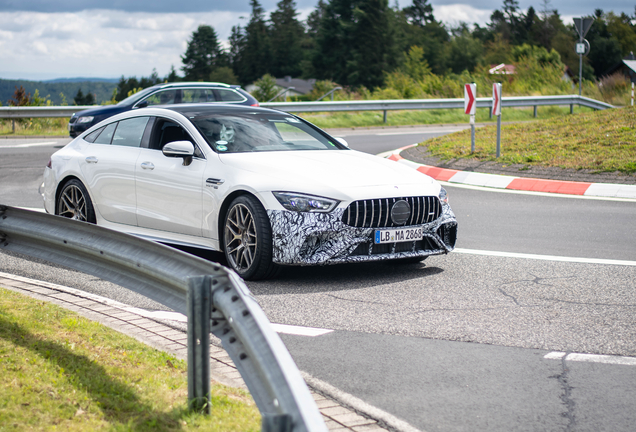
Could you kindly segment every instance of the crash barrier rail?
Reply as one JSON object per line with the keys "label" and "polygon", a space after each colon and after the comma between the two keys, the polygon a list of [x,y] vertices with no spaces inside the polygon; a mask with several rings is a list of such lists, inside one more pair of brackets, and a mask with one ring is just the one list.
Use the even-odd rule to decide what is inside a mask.
{"label": "crash barrier rail", "polygon": [[162,245],[86,223],[47,214],[0,205],[0,249],[42,259],[102,278],[129,289],[188,316],[188,397],[191,408],[208,411],[210,401],[210,387],[209,356],[210,332],[219,337],[250,391],[262,416],[263,430],[281,432],[314,431],[327,432],[325,423],[298,369],[282,341],[245,284],[235,273],[221,266]]}
{"label": "crash barrier rail", "polygon": [[[293,113],[314,112],[369,111],[384,111],[384,117],[385,123],[387,111],[392,110],[452,109],[464,109],[464,98],[447,99],[376,100],[301,102],[268,102],[259,104],[263,107],[271,108]],[[534,114],[536,118],[538,106],[564,105],[570,105],[570,112],[573,112],[573,106],[577,105],[598,110],[613,108],[612,105],[593,99],[577,95],[562,95],[558,96],[538,96],[502,97],[502,107],[535,107]],[[56,117],[70,117],[73,113],[96,106],[45,106],[43,107],[0,107],[0,118],[16,119],[21,118]],[[492,98],[477,98],[477,108],[492,108]]]}

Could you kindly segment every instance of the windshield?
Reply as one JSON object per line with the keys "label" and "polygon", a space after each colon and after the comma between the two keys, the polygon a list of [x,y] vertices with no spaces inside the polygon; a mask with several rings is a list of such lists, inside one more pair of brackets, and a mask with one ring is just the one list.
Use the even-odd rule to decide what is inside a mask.
{"label": "windshield", "polygon": [[207,140],[210,146],[219,153],[233,153],[271,151],[326,150],[340,150],[346,148],[333,139],[321,133],[308,124],[294,117],[285,114],[250,113],[233,115],[223,114],[213,114],[195,117],[191,120]]}
{"label": "windshield", "polygon": [[131,95],[119,102],[117,105],[131,105],[135,103],[140,99],[152,92],[156,90],[156,88],[152,87],[150,87],[145,89]]}

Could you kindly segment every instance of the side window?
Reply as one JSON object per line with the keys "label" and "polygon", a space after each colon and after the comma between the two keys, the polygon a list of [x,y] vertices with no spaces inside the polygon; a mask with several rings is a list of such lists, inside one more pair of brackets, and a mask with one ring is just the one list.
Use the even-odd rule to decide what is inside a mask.
{"label": "side window", "polygon": [[227,102],[242,102],[246,100],[246,98],[235,90],[227,89],[217,89],[216,92],[218,101]]}
{"label": "side window", "polygon": [[102,127],[84,137],[84,140],[91,143],[94,143],[96,139],[101,133],[104,129],[106,127]]}
{"label": "side window", "polygon": [[112,144],[115,145],[133,147],[139,147],[147,124],[150,117],[140,117],[138,118],[133,118],[120,121],[112,140]]}
{"label": "side window", "polygon": [[95,144],[111,144],[112,139],[115,131],[117,127],[117,122],[108,125],[104,127],[102,131],[97,137],[94,141]]}
{"label": "side window", "polygon": [[180,90],[166,90],[157,92],[145,99],[148,103],[148,106],[159,105],[165,105],[170,104],[181,103],[181,97]]}
{"label": "side window", "polygon": [[199,88],[195,89],[183,89],[182,103],[200,103],[215,102],[216,99],[212,90],[203,88]]}
{"label": "side window", "polygon": [[168,143],[176,141],[188,141],[194,144],[195,148],[195,157],[204,158],[203,154],[187,131],[180,125],[170,120],[157,118],[156,120],[153,134],[149,148],[153,149],[160,150]]}

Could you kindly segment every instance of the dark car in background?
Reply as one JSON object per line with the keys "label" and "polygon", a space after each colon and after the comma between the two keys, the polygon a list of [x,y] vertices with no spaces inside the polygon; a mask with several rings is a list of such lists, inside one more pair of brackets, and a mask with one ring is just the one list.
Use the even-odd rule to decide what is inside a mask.
{"label": "dark car in background", "polygon": [[192,82],[181,82],[160,84],[144,89],[128,97],[115,105],[101,106],[74,113],[68,124],[69,135],[74,138],[92,126],[109,117],[127,111],[150,106],[186,103],[223,103],[259,106],[258,101],[239,86],[220,83]]}

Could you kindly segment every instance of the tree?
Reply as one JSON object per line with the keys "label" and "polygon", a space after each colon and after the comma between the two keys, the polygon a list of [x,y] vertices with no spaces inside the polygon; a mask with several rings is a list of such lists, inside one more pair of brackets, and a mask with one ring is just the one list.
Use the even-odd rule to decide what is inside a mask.
{"label": "tree", "polygon": [[316,36],[316,48],[312,57],[312,65],[317,78],[330,80],[342,84],[347,84],[347,63],[354,48],[351,38],[351,30],[353,18],[353,11],[355,4],[355,0],[331,0],[325,5]]}
{"label": "tree", "polygon": [[273,57],[270,70],[273,75],[278,77],[289,76],[296,77],[302,73],[301,64],[304,56],[302,46],[303,41],[305,37],[305,31],[303,26],[296,18],[298,14],[294,0],[282,0],[277,5],[277,10],[271,13],[270,17],[271,23],[270,35],[272,52]]}
{"label": "tree", "polygon": [[416,25],[422,27],[435,21],[433,14],[433,10],[432,5],[428,4],[427,0],[413,0],[413,4],[403,9],[404,13],[410,24]]}
{"label": "tree", "polygon": [[219,82],[227,84],[239,84],[239,81],[232,69],[226,66],[222,66],[213,70],[209,77],[209,81],[214,82]]}
{"label": "tree", "polygon": [[81,89],[81,87],[74,98],[74,101],[75,105],[91,105],[95,104],[95,99],[93,94],[92,93],[88,93],[84,95]]}
{"label": "tree", "polygon": [[12,97],[7,103],[11,106],[29,106],[31,103],[31,94],[26,92],[26,90],[21,86],[18,88],[16,85],[15,91]]}
{"label": "tree", "polygon": [[271,51],[269,33],[269,29],[266,23],[264,10],[257,0],[250,0],[250,4],[252,8],[252,13],[249,22],[245,28],[244,38],[240,58],[238,75],[242,83],[250,83],[267,73],[270,69]]}
{"label": "tree", "polygon": [[448,65],[451,69],[453,73],[459,74],[465,70],[472,72],[483,57],[483,46],[480,41],[472,37],[466,23],[453,30],[454,36],[448,46],[449,51],[448,56]]}
{"label": "tree", "polygon": [[226,56],[220,45],[216,32],[211,26],[205,25],[201,25],[193,33],[188,43],[185,54],[181,57],[183,65],[182,70],[184,72],[186,80],[201,81],[207,80],[213,70],[219,67],[227,65]]}
{"label": "tree", "polygon": [[347,84],[355,86],[364,86],[368,88],[374,88],[383,84],[384,72],[392,69],[389,55],[393,42],[390,34],[388,0],[359,0],[353,12],[353,22],[351,23],[352,59],[347,62]]}

